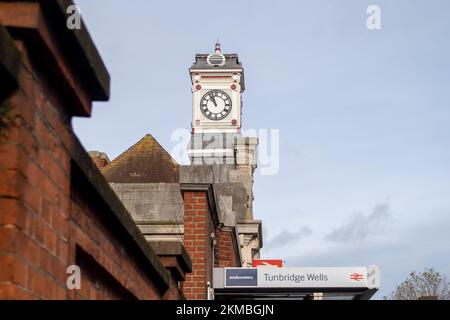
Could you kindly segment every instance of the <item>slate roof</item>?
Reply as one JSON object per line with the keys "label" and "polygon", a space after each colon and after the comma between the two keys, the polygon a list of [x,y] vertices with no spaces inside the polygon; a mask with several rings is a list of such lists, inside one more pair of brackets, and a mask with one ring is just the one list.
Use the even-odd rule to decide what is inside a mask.
{"label": "slate roof", "polygon": [[156,140],[152,135],[148,134],[120,155],[101,170],[109,184],[110,183],[179,183],[179,165],[161,145]]}
{"label": "slate roof", "polygon": [[217,66],[209,65],[207,62],[207,58],[210,54],[196,54],[195,59],[195,61],[190,70],[209,69],[243,69],[242,65],[238,58],[238,55],[233,53],[234,54],[224,54],[225,58],[225,64],[222,66]]}

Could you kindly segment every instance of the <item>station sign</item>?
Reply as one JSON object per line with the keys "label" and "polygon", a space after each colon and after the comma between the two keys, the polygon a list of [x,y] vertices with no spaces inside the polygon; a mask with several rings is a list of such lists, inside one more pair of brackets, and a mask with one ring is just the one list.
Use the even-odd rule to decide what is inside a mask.
{"label": "station sign", "polygon": [[367,267],[340,267],[332,268],[328,267],[320,268],[224,268],[224,287],[246,287],[275,288],[372,288],[379,288],[379,268],[375,266]]}

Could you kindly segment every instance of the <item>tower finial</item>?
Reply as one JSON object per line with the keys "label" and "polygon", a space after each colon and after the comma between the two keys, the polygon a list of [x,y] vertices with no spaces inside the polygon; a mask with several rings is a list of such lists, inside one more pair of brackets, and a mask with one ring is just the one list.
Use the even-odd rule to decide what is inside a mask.
{"label": "tower finial", "polygon": [[215,52],[217,53],[221,53],[221,46],[219,40],[220,39],[218,39],[215,45]]}

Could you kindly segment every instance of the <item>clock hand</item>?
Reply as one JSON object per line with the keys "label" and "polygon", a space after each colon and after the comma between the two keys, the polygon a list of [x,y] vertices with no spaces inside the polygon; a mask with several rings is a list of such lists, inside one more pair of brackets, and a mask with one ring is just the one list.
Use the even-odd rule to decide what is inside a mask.
{"label": "clock hand", "polygon": [[214,104],[217,108],[217,103],[213,94],[214,93],[210,93],[211,100]]}

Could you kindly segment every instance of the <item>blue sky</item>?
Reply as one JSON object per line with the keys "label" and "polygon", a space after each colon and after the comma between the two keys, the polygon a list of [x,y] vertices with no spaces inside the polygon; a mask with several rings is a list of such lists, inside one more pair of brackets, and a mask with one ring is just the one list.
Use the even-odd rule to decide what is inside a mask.
{"label": "blue sky", "polygon": [[[191,2],[134,0],[129,3],[117,0],[99,1],[78,0],[85,21],[112,76],[112,93],[110,102],[95,104],[91,119],[74,119],[74,128],[87,149],[102,150],[113,159],[147,133],[152,133],[169,152],[174,146],[170,135],[177,128],[189,129],[191,118],[191,96],[188,69],[193,62],[195,53],[210,53],[217,38],[221,40],[223,52],[237,52],[245,68],[246,85],[243,114],[244,128],[280,129],[280,169],[278,174],[270,176],[257,174],[255,178],[255,217],[263,220],[265,245],[263,258],[284,258],[287,266],[342,266],[378,264],[384,273],[379,296],[388,293],[412,271],[432,267],[450,276],[450,44],[448,40],[450,29],[450,2],[443,0],[404,0],[388,1],[340,0]],[[376,3],[381,9],[381,30],[371,31],[366,28],[366,7]]]}

